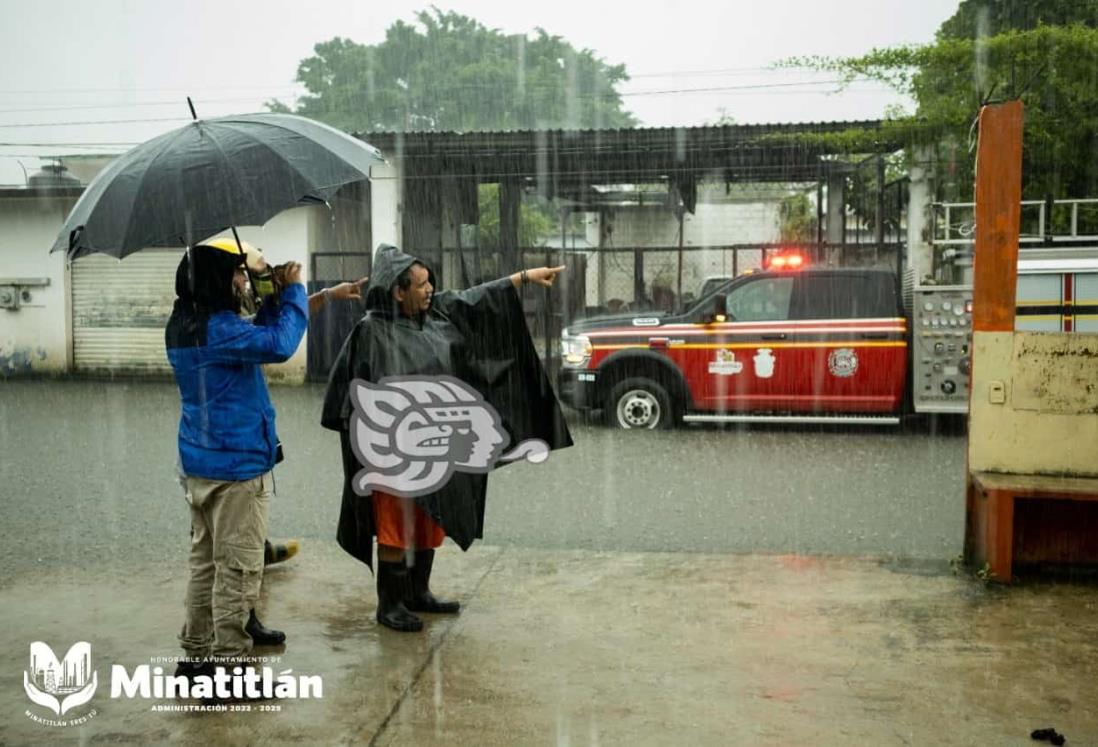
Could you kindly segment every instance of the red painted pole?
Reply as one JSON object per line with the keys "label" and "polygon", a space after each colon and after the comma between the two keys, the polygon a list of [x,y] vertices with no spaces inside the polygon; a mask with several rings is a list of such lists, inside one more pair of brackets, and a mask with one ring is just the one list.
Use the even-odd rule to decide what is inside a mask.
{"label": "red painted pole", "polygon": [[976,228],[974,266],[973,332],[1010,332],[1014,329],[1021,202],[1021,171],[1023,106],[1020,100],[982,107],[979,118],[979,135],[976,165]]}

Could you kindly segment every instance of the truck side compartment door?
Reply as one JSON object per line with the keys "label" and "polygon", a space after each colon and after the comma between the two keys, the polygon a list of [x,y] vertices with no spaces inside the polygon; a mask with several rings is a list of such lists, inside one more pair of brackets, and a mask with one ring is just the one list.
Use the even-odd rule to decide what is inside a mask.
{"label": "truck side compartment door", "polygon": [[824,272],[800,274],[793,312],[791,343],[801,351],[802,367],[791,385],[804,411],[844,413],[890,413],[898,410],[902,402],[907,375],[907,323],[900,310],[894,276],[883,272]]}

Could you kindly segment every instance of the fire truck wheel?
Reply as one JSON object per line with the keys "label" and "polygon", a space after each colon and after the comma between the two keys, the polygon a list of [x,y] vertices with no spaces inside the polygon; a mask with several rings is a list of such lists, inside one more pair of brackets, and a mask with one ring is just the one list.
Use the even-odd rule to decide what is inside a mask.
{"label": "fire truck wheel", "polygon": [[611,390],[606,410],[609,425],[624,429],[648,429],[669,428],[675,419],[670,398],[665,388],[655,381],[645,378],[630,378],[617,383]]}

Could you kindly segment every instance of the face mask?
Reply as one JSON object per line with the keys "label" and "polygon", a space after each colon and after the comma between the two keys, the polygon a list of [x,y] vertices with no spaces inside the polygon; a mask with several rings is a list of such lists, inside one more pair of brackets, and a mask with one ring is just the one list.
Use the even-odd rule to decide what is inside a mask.
{"label": "face mask", "polygon": [[269,266],[259,273],[253,272],[251,275],[252,284],[256,294],[261,300],[275,292],[273,280],[273,273]]}

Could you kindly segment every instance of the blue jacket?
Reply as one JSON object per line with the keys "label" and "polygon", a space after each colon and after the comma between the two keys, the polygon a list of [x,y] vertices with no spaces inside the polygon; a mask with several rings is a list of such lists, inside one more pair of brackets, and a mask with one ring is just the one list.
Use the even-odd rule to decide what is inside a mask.
{"label": "blue jacket", "polygon": [[275,428],[275,414],[260,364],[286,361],[299,346],[308,324],[308,308],[303,284],[295,284],[284,289],[279,302],[266,301],[253,323],[229,311],[217,311],[205,317],[195,313],[193,304],[177,301],[166,330],[166,350],[181,394],[182,408],[178,440],[182,471],[189,476],[228,481],[246,481],[270,471],[274,467],[279,440]]}

